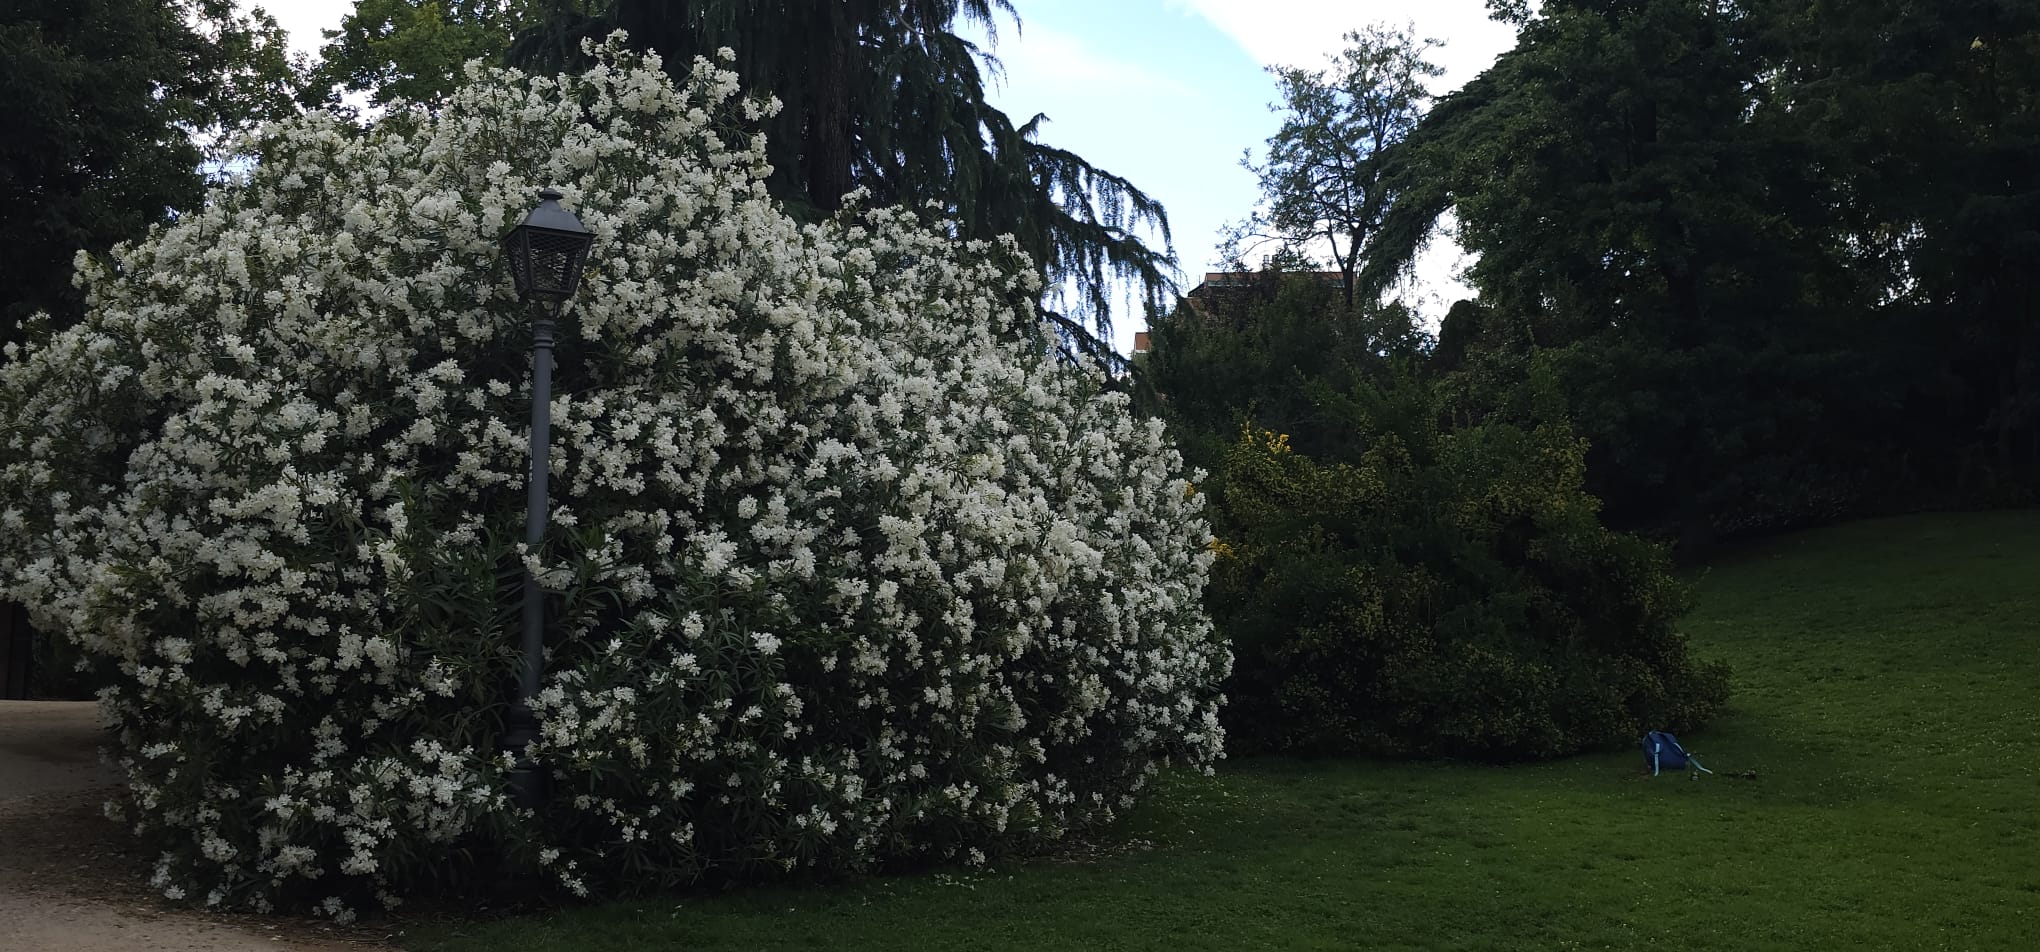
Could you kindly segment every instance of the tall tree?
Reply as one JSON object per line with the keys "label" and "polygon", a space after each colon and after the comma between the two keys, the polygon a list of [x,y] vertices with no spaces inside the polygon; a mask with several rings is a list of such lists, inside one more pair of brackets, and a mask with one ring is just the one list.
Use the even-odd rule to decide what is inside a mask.
{"label": "tall tree", "polygon": [[1522,26],[1518,46],[1469,86],[1440,100],[1410,136],[1398,192],[1365,275],[1398,266],[1441,212],[1456,209],[1481,299],[1447,324],[1456,412],[1465,420],[1528,415],[1524,378],[1552,375],[1578,428],[1592,439],[1590,482],[1614,520],[1705,539],[1917,504],[2030,502],[2040,465],[2040,9],[2024,0],[1864,0],[1546,0],[1541,5],[1499,0],[1490,4]]}
{"label": "tall tree", "polygon": [[1865,289],[1804,214],[1828,193],[1807,176],[1802,144],[1767,133],[1752,122],[1771,94],[1761,81],[1773,70],[1751,2],[1668,0],[1550,0],[1522,24],[1518,45],[1485,74],[1437,104],[1408,143],[1432,183],[1407,187],[1381,252],[1390,261],[1412,253],[1422,225],[1448,207],[1457,211],[1461,239],[1478,257],[1469,274],[1481,297],[1478,336],[1460,380],[1464,414],[1524,414],[1520,381],[1531,372],[1554,374],[1574,422],[1591,441],[1590,484],[1617,523],[1678,532],[1690,540],[1831,515],[1858,495],[1855,475],[1881,463],[1867,429],[1884,404],[1876,362],[1861,360],[1859,319],[1867,302]]}
{"label": "tall tree", "polygon": [[0,0],[0,98],[11,104],[8,134],[0,137],[0,228],[18,242],[0,261],[0,285],[9,295],[0,304],[0,341],[14,340],[20,321],[41,310],[67,320],[83,303],[71,285],[72,259],[80,250],[101,254],[120,241],[141,237],[150,225],[201,200],[203,162],[220,157],[219,148],[232,134],[289,109],[292,80],[280,29],[260,8],[243,14],[232,0],[77,0],[55,4],[30,0]]}
{"label": "tall tree", "polygon": [[1323,254],[1341,274],[1347,307],[1355,305],[1360,271],[1381,231],[1401,179],[1391,173],[1397,148],[1416,126],[1430,97],[1424,81],[1442,74],[1442,69],[1424,58],[1437,41],[1417,38],[1409,28],[1396,29],[1377,25],[1345,34],[1346,49],[1321,70],[1288,66],[1271,67],[1281,99],[1273,108],[1282,114],[1282,125],[1267,142],[1268,158],[1258,165],[1249,157],[1242,163],[1260,178],[1261,206],[1229,236],[1227,256],[1236,260],[1272,244],[1291,255],[1314,259]]}
{"label": "tall tree", "polygon": [[[997,16],[1014,16],[1011,0],[849,0],[827,3],[788,3],[781,0],[552,0],[543,26],[518,38],[511,59],[544,68],[562,67],[577,59],[580,41],[625,28],[633,45],[658,51],[672,70],[685,71],[693,58],[731,46],[747,87],[777,97],[783,108],[767,122],[773,193],[793,206],[832,213],[852,189],[867,189],[875,202],[925,209],[934,202],[935,215],[955,221],[961,239],[1013,234],[1042,269],[1050,292],[1044,303],[1077,349],[1108,355],[1114,281],[1130,282],[1148,305],[1160,305],[1172,287],[1168,223],[1163,207],[1128,181],[1038,139],[1044,116],[1017,123],[985,100],[985,72],[997,62],[954,30],[960,24],[977,24],[996,38]],[[1149,236],[1159,236],[1163,249],[1149,247]]]}

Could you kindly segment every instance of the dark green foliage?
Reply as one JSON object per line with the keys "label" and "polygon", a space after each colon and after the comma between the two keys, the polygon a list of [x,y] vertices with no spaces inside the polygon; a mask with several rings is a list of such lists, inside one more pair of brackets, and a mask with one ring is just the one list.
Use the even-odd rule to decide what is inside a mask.
{"label": "dark green foliage", "polygon": [[1387,274],[1408,260],[1432,218],[1456,210],[1482,306],[1477,333],[1465,319],[1451,323],[1439,367],[1454,371],[1454,418],[1524,420],[1522,382],[1533,367],[1555,380],[1574,424],[1590,442],[1588,487],[1605,500],[1610,521],[1697,542],[1875,511],[1960,500],[2009,502],[2030,494],[2004,492],[2040,471],[2040,138],[2040,6],[2007,0],[1841,3],[1828,0],[1549,0],[1531,17],[1523,4],[1493,4],[1524,23],[1518,46],[1467,88],[1443,99],[1412,136],[1402,184],[1368,274]]}
{"label": "dark green foliage", "polygon": [[1903,376],[1902,402],[1889,420],[1890,436],[1931,482],[1986,496],[2005,483],[2029,483],[2040,468],[2040,6],[2023,0],[1960,0],[1931,4],[1778,0],[1767,5],[1767,52],[1780,66],[1773,84],[1781,108],[1758,116],[1758,130],[1790,141],[1829,188],[1816,192],[1828,200],[1805,220],[1829,235],[1839,258],[1881,295],[1872,320],[1874,354],[1889,355]]}
{"label": "dark green foliage", "polygon": [[[1735,9],[1677,2],[1551,3],[1525,27],[1518,48],[1436,112],[1419,138],[1435,169],[1445,171],[1466,244],[1480,255],[1470,275],[1495,319],[1459,344],[1472,350],[1460,407],[1471,415],[1510,418],[1526,359],[1550,373],[1568,398],[1570,415],[1592,447],[1589,484],[1620,524],[1704,530],[1832,514],[1819,505],[1764,497],[1746,484],[1787,476],[1815,483],[1834,427],[1867,405],[1836,406],[1828,395],[1865,393],[1849,375],[1844,324],[1868,302],[1847,282],[1822,282],[1831,269],[1816,238],[1785,221],[1770,173],[1783,158],[1773,145],[1741,134],[1753,70],[1744,48],[1751,28]],[[1843,472],[1867,465],[1863,454],[1841,453]]]}
{"label": "dark green foliage", "polygon": [[[1725,672],[1690,661],[1676,625],[1688,602],[1661,549],[1602,527],[1596,501],[1584,491],[1585,446],[1560,419],[1531,426],[1495,421],[1452,429],[1435,381],[1415,371],[1419,340],[1400,311],[1350,312],[1323,283],[1293,280],[1276,292],[1186,306],[1156,323],[1147,383],[1193,459],[1214,470],[1207,482],[1219,558],[1206,602],[1236,650],[1227,717],[1236,745],[1506,760],[1552,757],[1621,741],[1653,728],[1689,729],[1714,714],[1728,693]],[[1549,416],[1561,400],[1549,393],[1524,410]]]}
{"label": "dark green foliage", "polygon": [[168,209],[198,200],[200,151],[176,126],[177,119],[149,94],[175,62],[150,50],[174,49],[185,33],[173,10],[147,0],[121,0],[61,5],[16,0],[0,8],[0,97],[12,104],[9,132],[0,142],[0,226],[12,241],[28,240],[0,258],[0,283],[8,297],[0,317],[0,341],[18,340],[18,322],[40,309],[68,315],[82,307],[82,300],[70,286],[72,256],[82,247],[102,252],[116,241],[140,235]]}
{"label": "dark green foliage", "polygon": [[1688,605],[1660,550],[1600,526],[1592,499],[1581,490],[1582,446],[1564,428],[1491,425],[1441,434],[1418,387],[1364,391],[1344,401],[1368,447],[1356,463],[1322,464],[1249,437],[1232,447],[1214,487],[1225,546],[1209,597],[1216,619],[1234,640],[1237,673],[1230,689],[1232,730],[1251,744],[1410,756],[1541,759],[1625,741],[1655,726],[1685,731],[1712,716],[1727,693],[1722,671],[1695,668],[1674,625]]}
{"label": "dark green foliage", "polygon": [[1244,413],[1262,426],[1289,435],[1299,450],[1314,455],[1331,452],[1347,439],[1339,424],[1329,419],[1312,387],[1346,391],[1369,375],[1387,372],[1391,362],[1415,359],[1427,343],[1410,313],[1398,305],[1353,310],[1342,305],[1342,290],[1326,283],[1259,271],[1245,287],[1207,289],[1200,301],[1187,302],[1171,314],[1151,320],[1152,347],[1142,379],[1145,400],[1172,424],[1190,462],[1215,472],[1228,446],[1237,438]]}

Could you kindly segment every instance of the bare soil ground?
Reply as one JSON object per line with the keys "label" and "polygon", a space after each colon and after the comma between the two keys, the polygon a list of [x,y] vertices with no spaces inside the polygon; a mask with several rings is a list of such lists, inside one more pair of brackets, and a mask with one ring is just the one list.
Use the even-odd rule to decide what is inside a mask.
{"label": "bare soil ground", "polygon": [[104,816],[101,805],[118,790],[115,774],[101,764],[98,749],[111,739],[99,725],[96,703],[0,701],[0,949],[16,952],[270,952],[380,952],[389,948],[374,927],[342,929],[314,920],[282,916],[218,915],[167,904],[150,892],[146,884],[148,861],[128,832]]}

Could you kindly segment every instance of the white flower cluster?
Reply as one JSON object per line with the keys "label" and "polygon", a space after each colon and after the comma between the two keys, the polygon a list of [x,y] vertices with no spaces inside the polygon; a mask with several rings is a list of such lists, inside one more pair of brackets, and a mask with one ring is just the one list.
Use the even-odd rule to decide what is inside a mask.
{"label": "white flower cluster", "polygon": [[[317,115],[266,131],[249,148],[261,161],[181,220],[83,270],[91,311],[83,326],[42,335],[0,371],[0,588],[114,674],[103,701],[122,725],[131,819],[162,851],[158,888],[231,906],[310,898],[331,914],[464,871],[454,856],[547,873],[576,893],[810,868],[854,870],[913,855],[974,861],[1113,817],[1170,760],[1207,767],[1222,754],[1218,688],[1231,660],[1198,603],[1210,560],[1200,503],[1156,422],[1138,420],[1096,374],[1059,365],[1033,321],[1034,272],[1011,243],[957,243],[900,212],[865,212],[802,226],[764,195],[764,148],[730,71],[700,60],[683,87],[612,40],[586,74],[553,78],[470,67],[474,82],[438,114],[397,108],[366,131]],[[539,552],[523,550],[531,314],[515,299],[495,241],[552,184],[598,237],[586,281],[562,329],[553,417],[553,534]],[[517,659],[516,587],[527,564],[542,578],[552,619],[535,757],[550,777],[551,803],[534,814],[509,802],[499,735]]]}

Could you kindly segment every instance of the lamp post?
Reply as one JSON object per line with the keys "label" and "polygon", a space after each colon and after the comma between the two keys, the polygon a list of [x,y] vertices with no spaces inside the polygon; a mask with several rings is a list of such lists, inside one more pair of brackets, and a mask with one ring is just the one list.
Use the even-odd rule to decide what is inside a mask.
{"label": "lamp post", "polygon": [[[550,402],[554,335],[558,318],[576,290],[594,237],[574,215],[557,204],[563,195],[549,187],[539,193],[542,202],[502,239],[504,251],[520,300],[543,306],[533,316],[533,366],[526,544],[527,552],[536,556],[545,536],[548,508]],[[515,695],[509,710],[502,747],[515,758],[510,777],[514,796],[521,805],[534,808],[544,802],[543,778],[530,761],[527,749],[538,733],[529,702],[538,693],[543,671],[544,627],[543,592],[528,566],[523,574],[522,655]]]}

